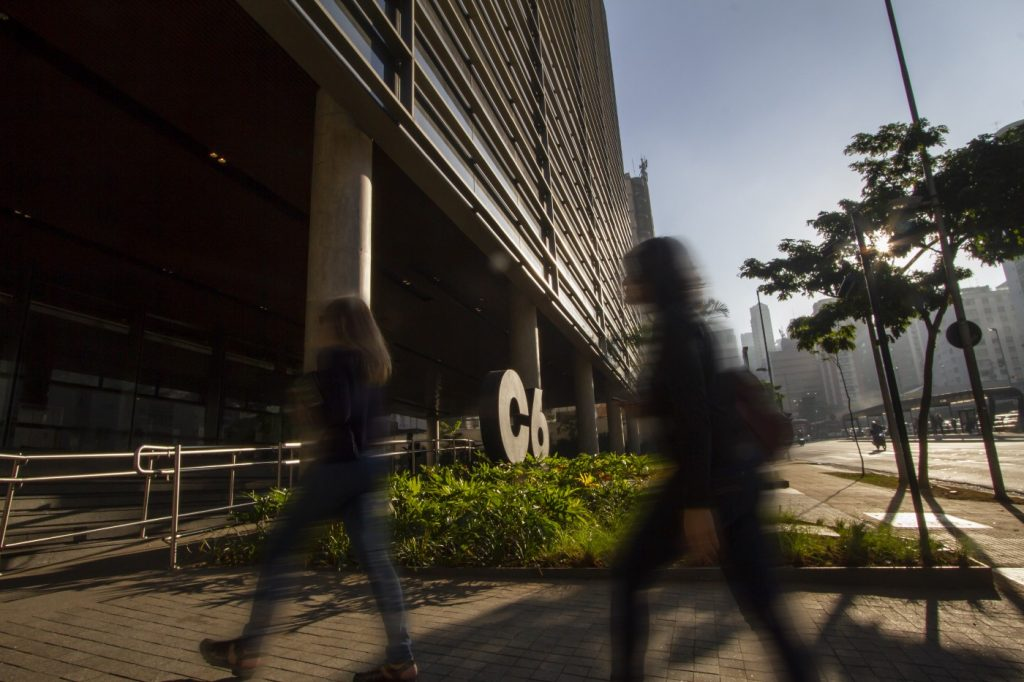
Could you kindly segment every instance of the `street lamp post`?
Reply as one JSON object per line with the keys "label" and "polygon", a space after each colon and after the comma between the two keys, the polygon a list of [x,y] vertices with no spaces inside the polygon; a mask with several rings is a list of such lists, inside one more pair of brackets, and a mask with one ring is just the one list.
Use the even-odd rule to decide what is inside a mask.
{"label": "street lamp post", "polygon": [[900,443],[903,463],[917,521],[919,534],[919,546],[923,564],[929,567],[932,563],[932,558],[922,498],[916,474],[910,454],[909,439],[903,414],[901,399],[888,342],[888,336],[879,312],[879,300],[874,278],[873,264],[874,254],[867,249],[860,215],[851,213],[850,217],[862,267],[871,316],[871,322],[875,328],[884,372],[884,383],[880,388],[891,396],[893,415],[895,419],[893,441]]}
{"label": "street lamp post", "polygon": [[[938,235],[947,289],[952,302],[963,350],[966,367],[979,420],[993,485],[994,496],[1000,500],[1008,500],[998,458],[988,404],[985,397],[965,311],[956,275],[952,247],[939,203],[929,155],[923,146],[920,150],[923,172],[932,214]],[[920,119],[899,35],[891,0],[885,0],[887,12],[912,120],[915,127],[920,126]]]}
{"label": "street lamp post", "polygon": [[994,332],[996,341],[1005,374],[1006,374],[1007,385],[1012,384],[1012,379],[1010,373],[1009,365],[1007,363],[1003,345],[997,328],[989,327],[987,331]]}

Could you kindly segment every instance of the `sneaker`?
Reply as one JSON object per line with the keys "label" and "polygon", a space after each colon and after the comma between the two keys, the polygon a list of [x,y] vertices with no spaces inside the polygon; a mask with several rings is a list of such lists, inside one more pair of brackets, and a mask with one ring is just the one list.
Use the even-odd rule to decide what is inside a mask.
{"label": "sneaker", "polygon": [[199,650],[205,661],[212,666],[231,670],[232,674],[239,679],[249,679],[254,675],[261,662],[258,649],[249,641],[242,638],[220,641],[209,639],[203,639],[199,646]]}
{"label": "sneaker", "polygon": [[395,664],[387,664],[376,669],[367,672],[357,673],[352,677],[352,682],[392,682],[396,681],[405,682],[411,682],[417,680],[418,674],[418,669],[415,662],[410,660],[403,663]]}

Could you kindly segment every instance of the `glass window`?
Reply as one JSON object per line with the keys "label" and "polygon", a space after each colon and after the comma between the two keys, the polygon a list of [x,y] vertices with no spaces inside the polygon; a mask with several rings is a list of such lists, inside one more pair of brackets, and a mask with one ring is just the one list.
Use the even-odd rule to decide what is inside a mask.
{"label": "glass window", "polygon": [[350,13],[344,5],[334,0],[329,0],[321,3],[342,33],[346,36],[363,56],[380,78],[386,83],[391,83],[394,76],[394,71],[392,67],[392,58],[383,40],[374,29],[365,25]]}
{"label": "glass window", "polygon": [[227,443],[238,444],[261,443],[277,443],[283,440],[282,406],[286,388],[290,380],[290,375],[272,363],[240,354],[227,353],[223,378],[223,407],[220,431],[220,441]]}
{"label": "glass window", "polygon": [[128,447],[133,395],[130,389],[133,366],[130,350],[128,325],[92,317],[49,306],[33,304],[29,315],[14,394],[14,428],[6,447],[17,450],[120,451]]}
{"label": "glass window", "polygon": [[7,294],[0,292],[0,450],[6,445],[2,441],[7,418],[15,356],[18,342],[13,297]]}
{"label": "glass window", "polygon": [[201,444],[207,439],[206,406],[204,398],[209,385],[212,351],[210,347],[154,332],[145,332],[139,375],[139,387],[134,421],[133,444]]}

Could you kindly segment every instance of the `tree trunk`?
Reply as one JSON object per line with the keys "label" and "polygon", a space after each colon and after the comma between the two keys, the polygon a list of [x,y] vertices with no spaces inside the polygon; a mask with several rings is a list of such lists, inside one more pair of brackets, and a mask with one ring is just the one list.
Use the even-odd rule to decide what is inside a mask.
{"label": "tree trunk", "polygon": [[[874,325],[870,317],[864,319],[867,326],[876,373],[887,421],[891,429],[896,428],[896,420],[894,414],[894,409],[890,394],[887,388],[887,384],[882,364],[879,348],[879,343]],[[892,436],[891,431],[890,439],[898,473],[898,486],[901,490],[908,485],[908,473],[906,469],[902,443],[900,438]]]}
{"label": "tree trunk", "polygon": [[938,335],[943,317],[948,307],[948,303],[938,309],[933,320],[928,317],[927,313],[922,317],[927,329],[927,335],[922,382],[922,389],[918,419],[918,481],[921,488],[925,490],[931,489],[928,474],[928,428],[933,386],[933,375],[934,357]]}

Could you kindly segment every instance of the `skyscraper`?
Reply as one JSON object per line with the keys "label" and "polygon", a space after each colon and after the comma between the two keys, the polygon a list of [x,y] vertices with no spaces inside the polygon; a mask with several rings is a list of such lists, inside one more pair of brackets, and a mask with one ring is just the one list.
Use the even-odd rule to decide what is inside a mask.
{"label": "skyscraper", "polygon": [[764,380],[768,380],[767,366],[768,362],[768,353],[775,350],[775,341],[769,307],[763,302],[750,307],[750,317],[753,342],[749,352],[750,365],[751,371]]}

